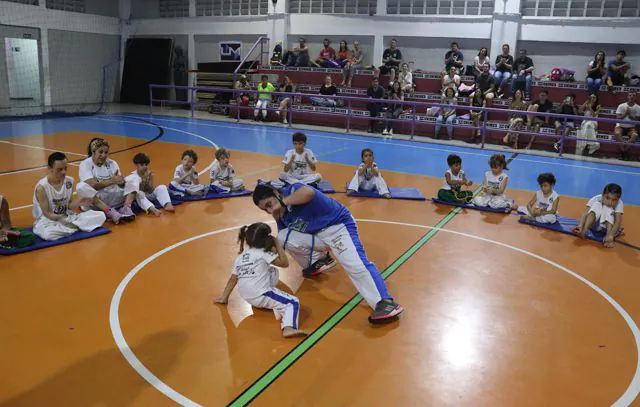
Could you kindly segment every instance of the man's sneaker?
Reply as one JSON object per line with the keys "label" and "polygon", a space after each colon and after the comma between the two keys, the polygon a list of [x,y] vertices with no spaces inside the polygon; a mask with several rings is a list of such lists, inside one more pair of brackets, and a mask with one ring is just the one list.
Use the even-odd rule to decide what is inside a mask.
{"label": "man's sneaker", "polygon": [[395,318],[405,310],[391,299],[383,299],[377,304],[374,312],[368,318],[370,323],[385,323],[397,319]]}
{"label": "man's sneaker", "polygon": [[310,278],[318,275],[332,268],[337,264],[336,260],[331,257],[329,253],[325,257],[317,261],[310,267],[303,270],[303,276],[306,278]]}
{"label": "man's sneaker", "polygon": [[132,210],[130,206],[123,206],[119,211],[119,212],[121,216],[121,221],[126,222],[132,221],[135,219],[135,215]]}

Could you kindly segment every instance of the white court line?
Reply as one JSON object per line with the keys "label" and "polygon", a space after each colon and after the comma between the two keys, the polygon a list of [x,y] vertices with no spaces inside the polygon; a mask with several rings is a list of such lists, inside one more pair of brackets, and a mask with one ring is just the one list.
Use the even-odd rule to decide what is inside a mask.
{"label": "white court line", "polygon": [[[74,155],[79,156],[86,157],[86,154],[74,153],[75,152],[62,151],[54,149],[44,148],[44,147],[18,143],[6,141],[4,140],[0,140],[0,143],[35,149],[46,151],[56,152],[60,151],[68,155]],[[4,176],[11,175],[28,172],[47,169],[44,167],[37,167],[15,171],[4,173],[0,173],[0,176]]]}
{"label": "white court line", "polygon": [[[469,148],[459,147],[460,150],[454,150],[442,148],[418,146],[407,144],[369,140],[356,140],[349,137],[368,137],[360,135],[346,135],[342,137],[322,135],[313,130],[307,133],[314,132],[312,137],[317,138],[331,139],[352,142],[372,144],[389,145],[413,149],[447,152],[463,155],[471,155],[488,157],[493,153],[478,153],[466,151]],[[582,169],[640,176],[640,172],[634,172],[621,170],[584,166],[552,161],[546,161],[522,158],[519,156],[517,161],[523,161]],[[153,116],[153,120],[181,123],[187,123],[204,126],[223,128],[233,128],[237,129],[239,127],[227,125],[203,123],[204,119],[193,119],[185,118],[184,120],[166,119]],[[262,126],[270,131],[278,133],[291,133],[291,131],[281,130],[276,127],[266,126]],[[593,163],[604,165],[617,165],[608,163]],[[124,117],[134,118],[135,116],[121,115]],[[548,158],[554,161],[554,156]],[[249,123],[243,125],[251,126]],[[491,151],[499,151],[497,150],[491,149]],[[516,153],[519,151],[512,151],[511,152]],[[561,159],[555,158],[557,160]]]}
{"label": "white court line", "polygon": [[[109,311],[109,322],[113,337],[120,351],[133,368],[150,384],[163,394],[182,406],[199,407],[199,404],[183,395],[167,385],[150,371],[135,355],[124,338],[119,318],[119,308],[124,293],[128,285],[139,272],[147,265],[164,254],[174,249],[199,239],[239,229],[243,225],[216,230],[188,238],[165,248],[155,253],[138,264],[125,276],[116,289],[113,295]],[[575,278],[589,287],[606,300],[620,315],[626,323],[634,337],[636,348],[636,368],[633,378],[624,393],[613,403],[611,407],[625,407],[630,405],[636,398],[640,392],[640,330],[632,318],[625,309],[603,290],[595,284],[580,275],[565,267],[544,257],[523,249],[504,243],[462,232],[416,224],[380,220],[362,219],[357,219],[358,222],[365,222],[412,227],[449,233],[498,245],[542,261]],[[266,223],[274,223],[273,220]],[[168,349],[168,352],[176,351]]]}

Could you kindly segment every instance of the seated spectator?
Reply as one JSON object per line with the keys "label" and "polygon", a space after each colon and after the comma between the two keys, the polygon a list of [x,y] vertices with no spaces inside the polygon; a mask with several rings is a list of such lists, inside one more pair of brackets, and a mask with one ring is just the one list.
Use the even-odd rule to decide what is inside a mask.
{"label": "seated spectator", "polygon": [[588,118],[594,118],[599,116],[601,107],[596,93],[592,93],[589,97],[578,109],[579,113],[585,115],[585,120],[582,121],[580,128],[577,133],[576,150],[576,155],[581,155],[585,154],[591,155],[600,148],[600,144],[597,140],[597,133],[598,123],[594,120],[588,120]]}
{"label": "seated spectator", "polygon": [[453,88],[456,98],[458,95],[458,89],[461,83],[461,79],[457,72],[456,68],[453,66],[449,68],[449,73],[444,75],[442,79],[442,94],[444,95],[446,90],[449,88]]}
{"label": "seated spectator", "polygon": [[[572,115],[574,116],[578,114],[578,109],[575,103],[576,94],[568,94],[563,101],[561,105],[558,110],[558,114],[568,115]],[[568,135],[570,130],[571,129],[575,128],[575,123],[574,119],[570,119],[556,118],[554,123],[555,127],[555,134],[558,136],[564,135],[565,139]],[[560,140],[557,140],[554,144],[554,150],[559,151],[560,144]]]}
{"label": "seated spectator", "polygon": [[463,54],[459,50],[459,44],[456,42],[451,42],[451,50],[446,53],[444,60],[445,64],[445,68],[444,73],[450,72],[450,70],[452,67],[456,69],[456,73],[463,73],[464,63]]}
{"label": "seated spectator", "polygon": [[[271,101],[273,97],[271,92],[275,92],[275,87],[267,80],[269,79],[267,75],[261,75],[261,82],[257,86],[257,91],[262,93],[258,93],[257,97],[258,99],[255,106],[254,113],[254,119],[257,121],[261,120],[266,121],[268,112],[268,106]],[[259,114],[261,113],[261,119],[259,115]]]}
{"label": "seated spectator", "polygon": [[474,58],[473,74],[476,76],[480,75],[483,71],[483,66],[485,65],[490,66],[490,61],[488,53],[488,49],[486,47],[482,47],[479,52]]}
{"label": "seated spectator", "polygon": [[[624,123],[616,123],[615,130],[614,129],[616,141],[623,144],[619,144],[621,160],[630,160],[631,157],[628,151],[631,145],[635,143],[638,137],[636,126],[637,125]],[[621,104],[617,107],[616,114],[617,118],[623,120],[629,120],[636,121],[640,120],[640,106],[636,102],[636,92],[629,92],[627,96],[627,102]],[[624,141],[624,137],[628,137],[628,141]]]}
{"label": "seated spectator", "polygon": [[[67,159],[64,153],[56,152],[48,156],[48,175],[40,180],[36,185],[33,197],[33,215],[35,222],[32,232],[43,240],[52,241],[69,236],[81,230],[86,232],[90,232],[103,225],[106,220],[105,212],[108,212],[108,207],[97,198],[81,200],[74,203],[72,197],[74,180],[71,176],[67,176]],[[87,210],[79,214],[74,213],[73,209],[79,208],[83,204],[100,206],[100,211]]]}
{"label": "seated spectator", "polygon": [[515,93],[512,101],[508,108],[511,112],[509,114],[509,130],[503,139],[503,144],[508,145],[511,143],[514,149],[518,148],[519,131],[522,131],[525,115],[521,112],[527,109],[527,104],[523,100],[523,92],[519,88]]}
{"label": "seated spectator", "polygon": [[510,48],[508,44],[504,44],[502,47],[502,54],[497,56],[495,62],[495,71],[494,75],[497,92],[496,97],[502,97],[503,93],[503,88],[510,78],[511,78],[514,61],[513,57],[509,54]]}
{"label": "seated spectator", "polygon": [[446,124],[448,139],[452,141],[453,135],[453,124],[456,118],[456,113],[455,106],[457,102],[453,88],[449,87],[445,91],[440,103],[444,105],[449,105],[446,107],[441,107],[438,115],[436,119],[435,132],[434,138],[438,138],[443,123]]}
{"label": "seated spectator", "polygon": [[[367,108],[370,114],[369,127],[368,132],[371,133],[375,132],[377,129],[377,118],[383,107],[383,103],[377,102],[371,102],[367,104]],[[379,85],[379,80],[375,76],[372,81],[372,86],[367,89],[367,96],[372,99],[383,99],[385,95],[385,91],[383,87]]]}
{"label": "seated spectator", "polygon": [[514,62],[513,75],[511,86],[511,93],[513,97],[517,89],[523,89],[525,99],[530,98],[533,77],[532,73],[534,69],[534,65],[532,59],[527,56],[527,51],[522,49],[519,54],[519,58]]}
{"label": "seated spectator", "polygon": [[[234,89],[240,91],[247,91],[251,90],[251,85],[248,81],[247,76],[243,74],[241,75],[239,80],[236,81],[234,85]],[[236,101],[238,106],[248,106],[251,98],[250,93],[246,92],[237,92],[236,95]]]}
{"label": "seated spectator", "polygon": [[[326,75],[325,82],[321,87],[318,93],[323,96],[333,96],[337,95],[337,89],[333,83],[331,75]],[[311,102],[316,105],[331,107],[335,107],[337,103],[335,98],[321,97],[311,97]]]}
{"label": "seated spectator", "polygon": [[301,37],[300,37],[298,46],[288,52],[288,57],[286,58],[288,66],[303,67],[309,66],[310,59],[309,54],[309,49],[306,43],[306,39]]}
{"label": "seated spectator", "polygon": [[339,48],[336,59],[337,64],[341,67],[344,67],[348,61],[350,56],[350,52],[346,40],[342,40],[341,39]]}
{"label": "seated spectator", "polygon": [[[388,105],[387,118],[394,119],[398,119],[403,112],[403,105],[400,103],[392,103],[395,102],[404,100],[404,93],[402,89],[399,81],[394,81],[390,87],[386,98],[390,101]],[[385,135],[393,136],[394,128],[397,122],[393,121],[387,121],[385,128],[382,134]]]}
{"label": "seated spectator", "polygon": [[609,61],[608,66],[608,73],[607,84],[609,87],[610,92],[612,86],[620,86],[624,85],[626,80],[626,76],[630,68],[630,64],[623,59],[626,57],[626,52],[623,50],[619,50],[616,55],[616,59]]}
{"label": "seated spectator", "polygon": [[[553,103],[548,98],[548,91],[542,90],[539,94],[539,98],[531,103],[527,111],[546,113],[551,113],[553,109]],[[541,126],[549,127],[550,119],[548,116],[541,116],[527,115],[527,131],[532,132],[536,134],[540,132]],[[532,135],[526,148],[527,149],[531,148],[537,136]]]}
{"label": "seated spectator", "polygon": [[[474,127],[477,127],[477,129],[473,131],[473,135],[469,141],[471,143],[475,143],[478,137],[482,136],[481,135],[480,123],[483,116],[483,111],[471,109],[469,112],[472,123]],[[470,106],[475,107],[486,107],[486,101],[483,93],[481,89],[477,89],[474,93],[470,100]]]}
{"label": "seated spectator", "polygon": [[383,64],[380,68],[380,74],[389,74],[389,84],[396,80],[395,79],[396,73],[398,72],[400,64],[402,60],[402,55],[401,51],[397,47],[397,40],[393,38],[390,42],[390,47],[384,51],[383,56]]}
{"label": "seated spectator", "polygon": [[343,69],[343,78],[341,86],[351,87],[351,82],[356,70],[363,67],[364,54],[360,47],[359,41],[354,41],[353,45],[353,49]]}
{"label": "seated spectator", "polygon": [[599,90],[607,73],[605,65],[605,54],[603,51],[599,51],[594,58],[588,65],[587,71],[586,84],[590,95],[591,94],[596,94]]}
{"label": "seated spectator", "polygon": [[[495,87],[494,78],[489,72],[489,64],[486,64],[481,67],[482,71],[479,75],[476,76],[476,80],[475,87],[476,91],[480,90],[484,96],[488,106],[492,101],[495,96]],[[470,96],[473,97],[473,94]]]}
{"label": "seated spectator", "polygon": [[[292,100],[290,96],[281,95],[279,98],[280,103],[276,114],[279,115],[282,120],[283,124],[287,124],[287,113],[291,105]],[[285,75],[284,80],[279,86],[279,91],[286,93],[294,93],[294,86],[293,81],[288,77],[290,76]]]}
{"label": "seated spectator", "polygon": [[336,54],[335,50],[330,46],[331,42],[327,37],[323,41],[323,47],[320,51],[318,59],[313,62],[316,66],[320,67],[329,68],[336,68],[338,65],[336,61]]}
{"label": "seated spectator", "polygon": [[409,65],[406,63],[402,63],[401,67],[401,71],[398,77],[398,81],[400,85],[401,89],[404,94],[408,94],[412,93],[414,88],[413,77],[412,73],[409,69]]}

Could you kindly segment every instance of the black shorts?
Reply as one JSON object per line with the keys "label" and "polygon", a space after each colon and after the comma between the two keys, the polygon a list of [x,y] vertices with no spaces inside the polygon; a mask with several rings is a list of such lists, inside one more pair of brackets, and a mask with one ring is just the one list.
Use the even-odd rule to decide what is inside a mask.
{"label": "black shorts", "polygon": [[396,73],[399,69],[399,66],[395,65],[382,65],[380,68],[380,73],[383,74],[388,74],[392,69],[396,71]]}

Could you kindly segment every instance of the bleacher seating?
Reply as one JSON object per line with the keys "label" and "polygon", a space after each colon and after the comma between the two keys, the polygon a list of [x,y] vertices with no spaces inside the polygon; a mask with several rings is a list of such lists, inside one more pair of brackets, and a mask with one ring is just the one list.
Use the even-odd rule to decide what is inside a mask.
{"label": "bleacher seating", "polygon": [[[325,76],[329,73],[333,78],[334,83],[340,83],[342,79],[341,71],[336,69],[312,68],[302,68],[275,66],[262,68],[259,74],[268,74],[274,84],[284,74],[288,75],[296,85],[296,92],[300,93],[317,94]],[[313,106],[307,98],[303,97],[292,105],[293,122],[344,128],[346,124],[347,106],[331,107]],[[534,100],[542,89],[548,91],[549,97],[553,102],[560,102],[569,92],[577,95],[576,104],[584,103],[588,95],[585,84],[581,82],[534,81],[532,95]],[[440,99],[440,73],[414,71],[413,77],[416,84],[416,91],[406,100],[438,103]],[[616,106],[625,100],[627,92],[632,91],[640,92],[640,88],[622,87],[615,88],[616,94],[609,93],[603,86],[599,95],[602,108],[601,117],[614,119]],[[339,88],[339,95],[366,97],[366,88],[371,85],[372,71],[359,70],[353,79],[351,88]],[[504,133],[490,129],[508,129],[508,118],[506,113],[489,113],[487,142],[491,144],[500,144]],[[366,102],[351,101],[352,116],[348,122],[351,129],[366,130],[369,122]],[[413,135],[433,137],[435,117],[427,115],[424,107],[420,107],[416,113],[416,121],[413,131]],[[613,140],[613,123],[600,123],[598,137],[603,140]],[[534,145],[536,149],[552,150],[553,138],[538,137]],[[467,128],[457,128],[454,133],[454,139],[466,140],[470,138],[472,130]],[[396,124],[396,134],[412,134],[411,121]],[[609,144],[603,144],[598,154],[607,156],[616,154],[618,148]],[[573,152],[575,148],[575,131],[572,131],[565,145],[565,152]],[[492,108],[507,108],[510,103],[508,99],[494,99]],[[541,134],[554,135],[554,128],[541,128]],[[411,111],[409,106],[400,119],[411,119]],[[469,98],[462,97],[458,99],[460,105],[469,105]],[[383,76],[379,79],[383,87],[388,84],[388,77]],[[462,82],[473,84],[473,77],[462,77]],[[459,124],[471,126],[471,120],[458,120]],[[273,112],[269,112],[269,120],[278,120]],[[229,114],[235,118],[236,110],[232,107]],[[311,112],[323,112],[329,115],[318,115]],[[528,141],[528,136],[524,135],[521,140]],[[459,109],[458,116],[466,113]],[[251,117],[248,112],[242,116]]]}

